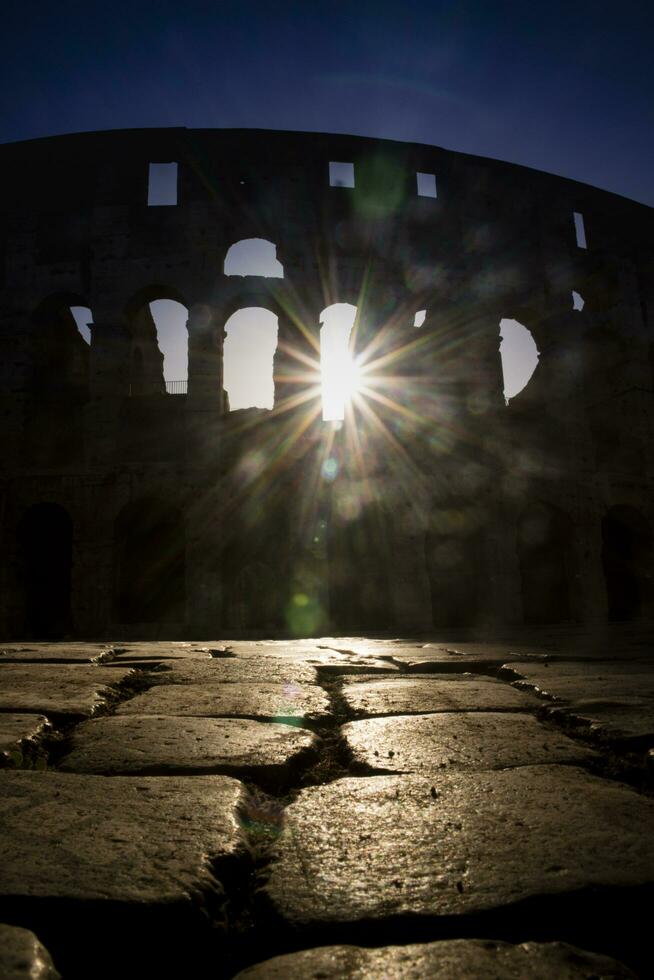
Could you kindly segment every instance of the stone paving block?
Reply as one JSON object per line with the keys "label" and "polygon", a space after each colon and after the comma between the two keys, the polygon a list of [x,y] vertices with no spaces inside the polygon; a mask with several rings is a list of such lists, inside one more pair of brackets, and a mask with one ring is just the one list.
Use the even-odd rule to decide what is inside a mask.
{"label": "stone paving block", "polygon": [[516,662],[505,673],[515,676],[519,686],[561,702],[560,708],[563,715],[569,714],[591,726],[600,734],[617,739],[631,739],[654,738],[654,666],[621,662],[554,662],[543,664]]}
{"label": "stone paving block", "polygon": [[518,945],[488,940],[460,939],[370,949],[347,945],[322,947],[276,957],[241,971],[235,980],[330,980],[363,980],[367,978],[383,978],[389,980],[477,980],[484,978],[495,980],[623,980],[636,980],[636,975],[624,965],[609,957],[581,950],[565,943],[542,943],[528,942]]}
{"label": "stone paving block", "polygon": [[114,654],[111,646],[107,644],[45,643],[46,644],[18,645],[12,645],[0,647],[0,663],[89,663],[102,663],[113,658]]}
{"label": "stone paving block", "polygon": [[446,713],[375,718],[348,723],[342,727],[342,732],[357,762],[374,768],[407,772],[431,772],[450,769],[476,771],[552,763],[586,763],[599,757],[596,753],[558,732],[547,729],[532,716],[521,714],[486,712]]}
{"label": "stone paving block", "polygon": [[261,682],[266,683],[304,685],[317,684],[318,676],[315,667],[304,663],[272,657],[244,659],[236,658],[213,659],[209,662],[172,660],[165,661],[160,670],[148,674],[148,680],[154,684],[181,684],[210,685],[230,682],[249,683]]}
{"label": "stone paving block", "polygon": [[266,777],[285,774],[297,761],[299,755],[314,746],[314,734],[296,726],[239,719],[145,716],[115,716],[84,723],[76,728],[71,738],[72,750],[62,761],[60,767],[63,771],[85,773],[131,774],[153,772],[158,774],[173,773],[225,772],[234,775]]}
{"label": "stone paving block", "polygon": [[321,641],[307,640],[293,640],[279,641],[263,640],[261,641],[226,641],[226,648],[240,660],[270,660],[277,661],[284,660],[300,665],[307,665],[318,667],[329,673],[377,672],[396,673],[400,670],[397,665],[373,656],[367,656],[347,650],[342,651],[325,645]]}
{"label": "stone paving block", "polygon": [[147,778],[84,776],[50,772],[0,772],[0,895],[161,904],[178,901],[188,904],[189,897],[216,888],[208,858],[227,857],[241,851],[243,845],[237,814],[243,791],[240,782],[225,776]]}
{"label": "stone paving block", "polygon": [[115,694],[111,687],[133,674],[132,668],[98,667],[90,665],[0,664],[0,711],[29,712],[80,717],[90,717]]}
{"label": "stone paving block", "polygon": [[35,714],[17,714],[0,712],[0,766],[21,767],[36,750],[38,741],[51,730],[51,726],[46,716]]}
{"label": "stone paving block", "polygon": [[329,716],[330,706],[328,696],[318,687],[289,684],[245,683],[229,682],[209,686],[176,684],[156,686],[119,706],[116,715],[151,715],[209,717],[245,717],[284,722],[295,720],[297,724],[306,721],[316,722]]}
{"label": "stone paving block", "polygon": [[400,639],[387,640],[358,638],[324,638],[317,642],[327,648],[340,651],[342,655],[363,658],[388,658],[387,662],[394,661],[405,669],[437,673],[443,670],[458,670],[478,666],[482,667],[530,657],[540,660],[548,656],[548,650],[531,644],[513,645],[509,643],[493,643],[473,641],[464,644],[437,642],[412,642]]}
{"label": "stone paving block", "polygon": [[504,682],[489,677],[463,673],[423,674],[411,677],[401,676],[388,679],[368,676],[345,678],[342,694],[350,709],[358,715],[367,716],[414,714],[432,712],[467,711],[492,711],[530,709],[538,706],[538,702]]}
{"label": "stone paving block", "polygon": [[60,975],[55,968],[49,953],[32,931],[22,928],[8,925],[0,924],[0,976],[5,980],[60,980]]}
{"label": "stone paving block", "polygon": [[291,925],[382,920],[393,916],[474,914],[543,894],[551,896],[596,886],[635,886],[650,883],[654,875],[654,802],[619,784],[599,779],[573,767],[533,766],[499,772],[449,773],[340,779],[328,785],[304,790],[285,812],[284,828],[276,847],[265,892],[278,914]]}
{"label": "stone paving block", "polygon": [[[192,660],[207,661],[212,659],[211,646],[206,644],[201,644],[178,641],[152,641],[150,642],[128,642],[115,644],[116,662],[121,663],[140,662],[144,663],[171,660]],[[223,651],[225,647],[221,646],[215,648],[219,653]]]}

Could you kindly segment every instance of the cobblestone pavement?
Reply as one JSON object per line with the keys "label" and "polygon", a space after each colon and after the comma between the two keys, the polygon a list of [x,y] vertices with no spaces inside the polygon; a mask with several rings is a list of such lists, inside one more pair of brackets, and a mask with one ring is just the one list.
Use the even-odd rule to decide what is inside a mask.
{"label": "cobblestone pavement", "polygon": [[0,978],[182,977],[325,978],[604,978],[654,975],[649,933],[654,888],[654,639],[641,628],[604,631],[536,630],[484,639],[453,633],[434,639],[344,637],[289,641],[255,641],[11,644],[0,647],[0,957]]}

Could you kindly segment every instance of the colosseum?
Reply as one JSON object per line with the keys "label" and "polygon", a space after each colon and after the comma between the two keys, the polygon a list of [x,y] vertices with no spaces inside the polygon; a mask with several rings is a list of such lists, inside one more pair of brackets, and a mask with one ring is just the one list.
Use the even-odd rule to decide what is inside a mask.
{"label": "colosseum", "polygon": [[[13,638],[301,635],[362,630],[420,632],[446,627],[647,619],[652,617],[653,407],[654,222],[651,209],[607,192],[526,168],[428,146],[340,135],[181,128],[85,133],[1,146],[0,270],[2,362],[2,635]],[[227,382],[240,311],[258,311],[262,340],[251,344],[252,371],[269,346],[269,403],[239,407]],[[359,370],[359,385],[341,420],[325,412],[320,353],[337,309],[350,311],[344,342]],[[505,398],[500,345],[502,323],[512,323],[538,352],[537,366],[520,394]],[[162,299],[182,305],[183,368],[171,379],[154,311]]]}

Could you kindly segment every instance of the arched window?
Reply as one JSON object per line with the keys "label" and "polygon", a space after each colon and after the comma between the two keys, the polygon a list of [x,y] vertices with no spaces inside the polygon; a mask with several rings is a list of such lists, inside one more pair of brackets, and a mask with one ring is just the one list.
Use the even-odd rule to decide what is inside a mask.
{"label": "arched window", "polygon": [[620,621],[633,620],[647,614],[652,595],[650,576],[652,567],[652,533],[650,525],[643,515],[632,507],[617,506],[610,509],[602,520],[602,559],[607,591],[609,620]]}
{"label": "arched window", "polygon": [[506,403],[524,389],[530,380],[538,364],[539,354],[536,344],[530,331],[516,320],[504,318],[500,321],[500,351],[504,384],[504,395]]}
{"label": "arched window", "polygon": [[28,633],[36,638],[55,639],[63,637],[72,628],[71,603],[72,537],[73,529],[71,518],[65,509],[58,504],[46,502],[34,505],[27,510],[18,526],[19,552],[25,600],[25,624]]}
{"label": "arched window", "polygon": [[155,498],[149,498],[130,503],[120,512],[114,526],[114,617],[120,623],[183,622],[185,615],[186,588],[185,583],[185,536],[183,520],[178,509]]}
{"label": "arched window", "polygon": [[186,393],[188,376],[188,332],[187,327],[188,311],[184,305],[172,299],[156,299],[148,305],[155,327],[158,347],[163,359],[163,375],[166,391],[172,394]]}
{"label": "arched window", "polygon": [[323,421],[338,421],[344,418],[346,404],[357,389],[358,373],[351,349],[351,338],[358,307],[347,303],[335,303],[321,312],[320,349],[322,387]]}
{"label": "arched window", "polygon": [[29,380],[29,406],[25,414],[24,453],[27,464],[55,466],[81,462],[84,453],[83,408],[89,397],[89,328],[82,329],[81,320],[92,321],[91,312],[76,295],[56,294],[43,301],[32,315],[31,348],[31,376]]}
{"label": "arched window", "polygon": [[259,238],[243,239],[232,245],[226,255],[224,265],[224,274],[228,276],[257,276],[277,278],[283,278],[284,274],[283,266],[277,258],[276,246],[269,241]]}
{"label": "arched window", "polygon": [[523,621],[534,624],[564,622],[571,620],[570,585],[572,574],[572,522],[563,512],[554,507],[539,503],[533,503],[524,510],[519,520],[517,542],[519,564],[522,582]]}
{"label": "arched window", "polygon": [[91,327],[93,323],[93,318],[91,309],[87,307],[74,305],[70,307],[70,311],[75,321],[78,332],[88,346],[91,342]]}
{"label": "arched window", "polygon": [[183,394],[187,391],[188,368],[188,310],[180,293],[173,287],[159,282],[143,288],[131,298],[125,310],[130,329],[129,375],[129,394],[133,396],[155,395],[164,393]]}
{"label": "arched window", "polygon": [[223,350],[223,383],[229,397],[230,410],[254,407],[272,409],[274,402],[273,361],[278,339],[278,318],[269,309],[250,307],[236,311],[225,324],[226,337]]}

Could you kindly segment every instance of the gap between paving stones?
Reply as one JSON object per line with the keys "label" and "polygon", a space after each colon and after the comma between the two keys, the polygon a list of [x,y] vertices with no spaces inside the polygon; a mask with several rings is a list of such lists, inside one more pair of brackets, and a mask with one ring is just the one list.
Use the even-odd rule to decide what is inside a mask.
{"label": "gap between paving stones", "polygon": [[[33,713],[28,709],[22,709],[19,713],[30,714],[40,714],[46,717],[49,723],[40,734],[32,738],[23,745],[23,759],[18,768],[25,769],[56,769],[60,760],[67,751],[69,738],[76,727],[88,719],[79,715],[56,711],[49,709]],[[148,668],[134,668],[132,674],[115,682],[105,689],[104,703],[98,705],[92,716],[93,719],[113,715],[118,705],[144,691],[150,686],[145,678]],[[16,714],[18,709],[1,707],[0,714]],[[47,662],[50,667],[64,661]],[[12,769],[13,765],[9,764],[0,768]],[[102,666],[109,662],[105,660]]]}

